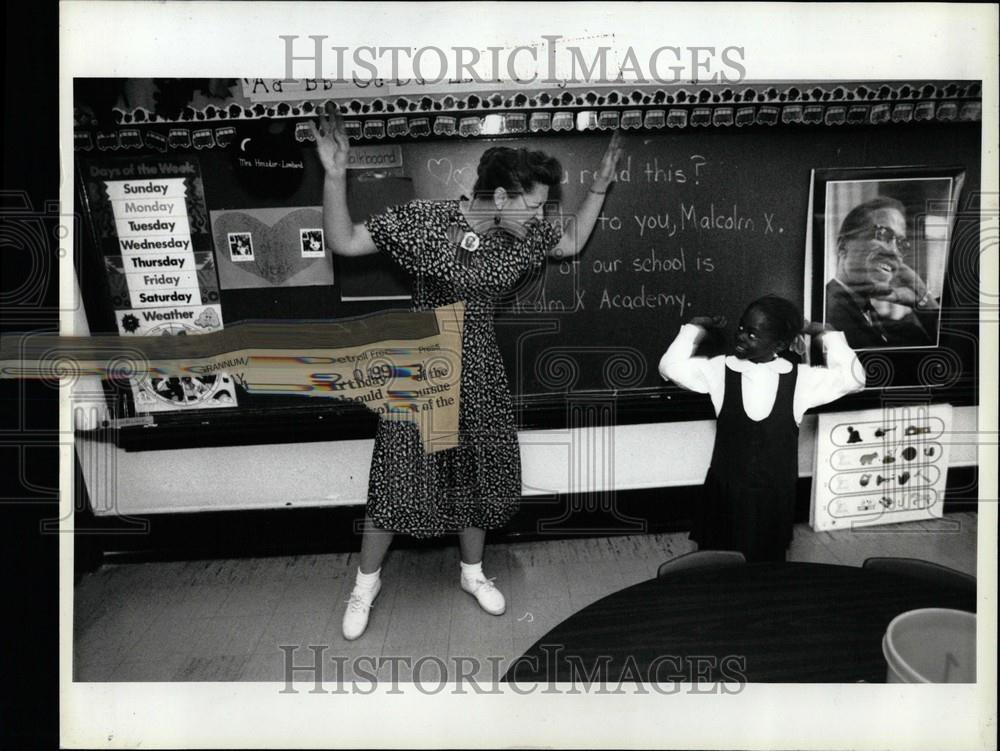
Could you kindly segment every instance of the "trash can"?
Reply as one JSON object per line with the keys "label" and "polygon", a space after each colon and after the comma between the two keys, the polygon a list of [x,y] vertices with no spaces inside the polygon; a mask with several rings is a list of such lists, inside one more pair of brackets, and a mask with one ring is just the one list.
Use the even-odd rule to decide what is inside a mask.
{"label": "trash can", "polygon": [[927,608],[909,611],[899,615],[890,622],[882,643],[884,655],[888,665],[887,683],[974,683],[976,679],[976,617],[974,613],[942,608]]}

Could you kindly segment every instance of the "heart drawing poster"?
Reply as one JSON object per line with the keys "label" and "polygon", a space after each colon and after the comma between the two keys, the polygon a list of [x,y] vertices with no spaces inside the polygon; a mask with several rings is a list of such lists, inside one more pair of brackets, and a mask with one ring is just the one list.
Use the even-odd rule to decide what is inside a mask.
{"label": "heart drawing poster", "polygon": [[237,289],[271,287],[295,287],[333,285],[334,275],[330,252],[325,246],[322,234],[322,211],[320,207],[286,207],[261,209],[217,210],[210,213],[220,289]]}

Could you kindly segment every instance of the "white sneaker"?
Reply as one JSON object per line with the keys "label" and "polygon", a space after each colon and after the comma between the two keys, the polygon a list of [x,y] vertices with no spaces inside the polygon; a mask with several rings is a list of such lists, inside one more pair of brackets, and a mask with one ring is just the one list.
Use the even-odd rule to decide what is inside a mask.
{"label": "white sneaker", "polygon": [[502,615],[505,611],[506,605],[504,597],[495,586],[492,579],[488,579],[481,576],[473,580],[467,580],[465,576],[461,577],[461,586],[463,590],[474,596],[483,610],[493,615]]}
{"label": "white sneaker", "polygon": [[370,609],[381,588],[381,580],[378,580],[369,591],[355,586],[348,600],[342,624],[343,637],[348,640],[354,640],[360,637],[366,629],[368,623]]}

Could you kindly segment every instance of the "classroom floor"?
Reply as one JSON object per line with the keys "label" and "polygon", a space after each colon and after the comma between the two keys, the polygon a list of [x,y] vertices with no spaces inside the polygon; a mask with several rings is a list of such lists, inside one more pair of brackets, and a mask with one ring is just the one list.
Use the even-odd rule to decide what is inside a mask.
{"label": "classroom floor", "polygon": [[[309,645],[325,646],[323,682],[337,681],[334,657],[346,657],[344,679],[352,678],[352,665],[368,673],[380,657],[410,657],[413,666],[422,656],[421,681],[436,681],[436,658],[453,667],[457,656],[478,659],[463,663],[482,682],[500,677],[512,661],[561,620],[607,594],[654,576],[660,562],[694,549],[683,533],[504,544],[487,547],[484,567],[507,598],[507,612],[498,618],[482,612],[472,597],[460,589],[458,548],[392,550],[383,568],[383,588],[374,606],[367,632],[358,641],[346,642],[340,634],[341,619],[357,565],[355,553],[219,560],[205,560],[107,565],[81,578],[74,591],[74,681],[285,681],[285,662],[279,645],[296,645],[294,664],[313,664]],[[797,524],[788,560],[860,566],[866,558],[879,555],[923,558],[975,575],[976,569],[977,514],[969,512],[945,515],[944,519],[819,534]],[[411,679],[404,661],[395,662],[400,681]],[[388,680],[394,663],[384,662],[377,677]],[[302,673],[295,680],[314,680],[310,673]]]}

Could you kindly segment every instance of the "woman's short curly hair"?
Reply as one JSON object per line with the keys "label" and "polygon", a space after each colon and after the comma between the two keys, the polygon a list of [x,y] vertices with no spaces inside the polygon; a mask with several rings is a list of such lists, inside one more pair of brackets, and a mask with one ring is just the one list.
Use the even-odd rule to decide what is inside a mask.
{"label": "woman's short curly hair", "polygon": [[477,170],[477,179],[473,190],[474,194],[492,194],[499,186],[511,193],[520,193],[532,190],[537,183],[551,186],[558,185],[562,178],[562,168],[558,160],[540,151],[499,146],[487,149],[482,155]]}

